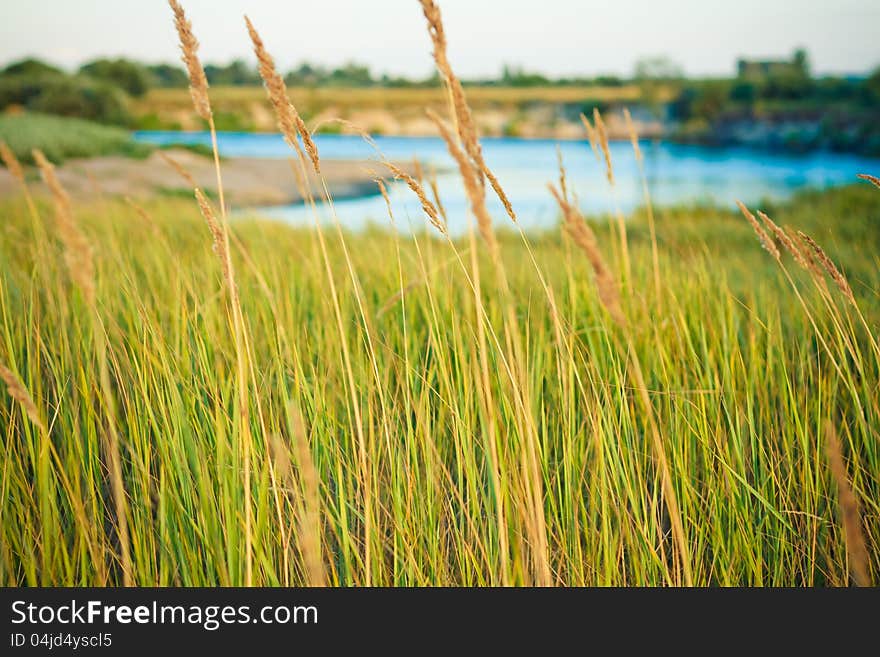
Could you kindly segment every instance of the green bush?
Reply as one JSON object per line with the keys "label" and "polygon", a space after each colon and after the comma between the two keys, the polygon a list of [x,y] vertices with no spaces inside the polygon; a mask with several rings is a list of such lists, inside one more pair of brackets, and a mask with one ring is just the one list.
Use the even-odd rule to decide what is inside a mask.
{"label": "green bush", "polygon": [[0,72],[3,75],[16,75],[39,76],[47,74],[60,75],[64,75],[62,70],[37,59],[27,58],[13,63],[9,65]]}
{"label": "green bush", "polygon": [[150,84],[150,75],[142,64],[123,59],[98,59],[84,65],[79,69],[80,74],[116,85],[130,95],[136,97],[142,96],[148,91]]}
{"label": "green bush", "polygon": [[74,117],[119,125],[128,125],[131,119],[127,106],[127,99],[121,90],[109,84],[84,77],[49,74],[35,76],[20,74],[0,76],[0,110],[14,104],[32,111],[63,116]]}
{"label": "green bush", "polygon": [[50,160],[57,163],[69,158],[119,154],[135,157],[144,157],[154,150],[151,146],[133,141],[129,132],[121,128],[105,126],[84,120],[28,113],[20,115],[0,115],[0,140],[5,140],[20,161],[32,163],[32,149],[40,148]]}

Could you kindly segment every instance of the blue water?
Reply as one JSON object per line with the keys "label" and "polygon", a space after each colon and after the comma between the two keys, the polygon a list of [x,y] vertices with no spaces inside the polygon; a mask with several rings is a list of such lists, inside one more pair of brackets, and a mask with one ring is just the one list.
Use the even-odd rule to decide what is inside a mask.
{"label": "blue water", "polygon": [[[855,182],[855,173],[880,171],[880,160],[844,154],[818,153],[796,156],[737,148],[716,148],[643,141],[644,164],[653,201],[656,206],[701,202],[733,207],[736,198],[752,204],[766,198],[780,200],[805,187],[825,187]],[[599,214],[613,211],[616,203],[625,213],[643,204],[642,188],[635,159],[628,141],[610,144],[616,179],[614,192],[605,180],[604,165],[597,162],[587,142],[487,138],[483,140],[484,157],[508,195],[524,228],[554,225],[559,212],[547,189],[547,183],[558,181],[557,145],[567,169],[568,183],[585,212]],[[416,156],[426,168],[437,167],[440,195],[449,217],[450,231],[459,232],[466,226],[467,203],[455,166],[439,137],[377,137],[374,142],[383,156],[392,161],[410,161]],[[219,150],[223,156],[286,158],[292,153],[280,135],[263,133],[219,133]],[[375,149],[358,136],[320,135],[315,140],[322,159],[373,160],[367,166],[375,171],[384,171]],[[387,209],[380,195],[334,202],[336,214],[344,226],[357,229],[371,223],[388,225]],[[405,185],[399,182],[390,186],[396,220],[419,225],[424,221],[419,204]],[[135,133],[135,139],[153,143],[193,143],[211,145],[208,132],[143,131]],[[299,224],[313,223],[313,212],[303,205],[255,208],[259,214]],[[489,209],[499,223],[507,220],[502,207],[490,193]],[[324,220],[331,216],[327,208],[320,209]]]}

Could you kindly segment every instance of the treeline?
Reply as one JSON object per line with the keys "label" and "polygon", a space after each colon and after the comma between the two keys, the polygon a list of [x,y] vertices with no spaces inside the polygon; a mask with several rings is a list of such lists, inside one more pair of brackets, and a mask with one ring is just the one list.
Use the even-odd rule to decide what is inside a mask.
{"label": "treeline", "polygon": [[666,106],[667,119],[677,127],[675,137],[683,141],[720,145],[741,144],[798,152],[805,152],[819,149],[880,155],[880,67],[865,78],[831,76],[818,78],[791,72],[717,80],[683,81],[673,99]]}

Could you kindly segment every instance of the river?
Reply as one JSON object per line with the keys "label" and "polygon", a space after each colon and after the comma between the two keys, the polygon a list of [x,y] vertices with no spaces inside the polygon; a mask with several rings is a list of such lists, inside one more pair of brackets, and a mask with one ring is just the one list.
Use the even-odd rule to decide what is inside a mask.
{"label": "river", "polygon": [[[825,187],[856,182],[855,173],[880,173],[880,160],[845,154],[820,152],[798,156],[735,148],[719,148],[643,141],[644,166],[655,206],[703,203],[713,203],[732,208],[736,198],[755,205],[763,199],[781,200],[806,187]],[[642,186],[630,143],[614,142],[610,148],[616,179],[614,191],[605,181],[604,164],[597,161],[587,142],[488,138],[482,141],[486,161],[501,182],[524,228],[545,227],[555,224],[559,212],[547,190],[547,183],[558,181],[557,143],[565,165],[570,188],[576,192],[580,205],[587,213],[600,214],[619,208],[626,213],[643,204]],[[383,156],[392,161],[406,161],[418,156],[424,167],[436,167],[441,198],[448,212],[451,232],[459,232],[466,224],[466,199],[457,173],[441,139],[430,137],[376,137],[375,144]],[[277,133],[218,133],[219,150],[222,156],[282,158],[290,156],[290,150]],[[335,201],[335,213],[344,226],[357,230],[371,223],[387,225],[387,211],[380,195]],[[359,136],[319,135],[315,140],[322,159],[377,160],[377,151]],[[207,132],[136,131],[135,139],[156,144],[191,143],[211,145]],[[391,187],[397,221],[423,222],[419,206],[405,186],[399,183]],[[307,207],[299,205],[258,208],[248,211],[294,223],[311,223],[313,214]],[[499,222],[504,220],[504,210],[494,197],[490,198],[490,210]],[[323,207],[322,216],[326,219],[330,213]],[[381,170],[375,161],[370,167]]]}

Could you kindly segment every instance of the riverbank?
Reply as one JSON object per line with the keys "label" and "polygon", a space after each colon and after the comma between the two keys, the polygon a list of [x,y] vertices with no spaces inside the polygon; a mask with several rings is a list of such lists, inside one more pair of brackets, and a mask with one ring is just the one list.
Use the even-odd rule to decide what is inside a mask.
{"label": "riverbank", "polygon": [[[158,196],[192,195],[191,188],[157,151],[143,160],[116,155],[84,159],[72,159],[58,166],[58,176],[65,188],[74,196],[86,197],[104,194],[144,198]],[[231,207],[289,205],[300,203],[304,200],[290,161],[286,159],[246,157],[224,158],[221,164],[225,199]],[[330,160],[321,162],[323,179],[331,195],[338,200],[366,196],[377,192],[375,177],[388,175],[374,162],[363,160]],[[163,152],[180,164],[191,174],[197,185],[211,195],[217,194],[213,160],[184,149],[171,149]],[[20,192],[16,182],[5,169],[0,169],[0,197],[16,195]],[[310,191],[317,197],[323,196],[323,188],[313,173],[309,178]],[[404,170],[409,170],[411,165],[399,163]]]}

